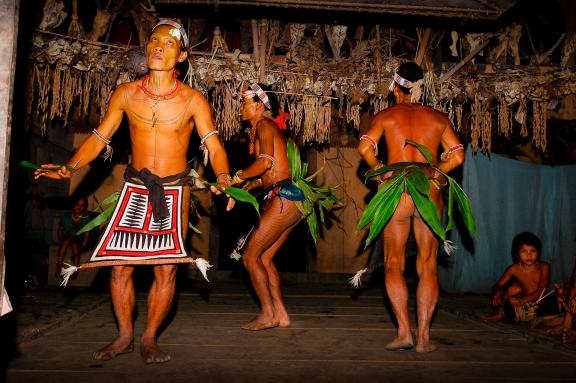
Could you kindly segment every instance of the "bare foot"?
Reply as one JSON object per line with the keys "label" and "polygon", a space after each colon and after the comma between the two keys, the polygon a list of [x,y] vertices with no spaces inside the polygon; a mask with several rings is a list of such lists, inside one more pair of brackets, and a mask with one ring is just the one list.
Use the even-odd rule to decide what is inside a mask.
{"label": "bare foot", "polygon": [[386,345],[385,349],[389,351],[408,350],[413,348],[414,346],[412,336],[407,336],[409,337],[404,337],[402,338],[398,337],[393,340]]}
{"label": "bare foot", "polygon": [[562,322],[562,324],[548,328],[542,331],[543,334],[547,336],[561,336],[563,333],[565,328]]}
{"label": "bare foot", "polygon": [[164,352],[159,348],[155,339],[147,339],[141,338],[140,345],[140,353],[144,362],[147,364],[153,364],[164,363],[170,361],[171,359],[170,355]]}
{"label": "bare foot", "polygon": [[134,348],[134,341],[132,337],[124,338],[118,337],[110,343],[104,347],[99,350],[95,351],[92,355],[93,359],[100,361],[105,361],[110,360],[114,358],[119,355],[133,352]]}
{"label": "bare foot", "polygon": [[251,321],[241,325],[241,328],[247,330],[256,331],[263,330],[271,328],[278,327],[280,323],[276,318],[262,315],[259,315]]}
{"label": "bare foot", "polygon": [[280,327],[285,328],[290,327],[291,323],[290,317],[289,317],[288,313],[284,310],[281,312],[277,312],[275,313],[275,317],[278,321],[278,327]]}
{"label": "bare foot", "polygon": [[415,349],[416,352],[421,353],[427,353],[432,352],[437,350],[439,348],[434,344],[429,343],[425,344],[418,344]]}
{"label": "bare foot", "polygon": [[562,334],[562,343],[565,345],[570,345],[576,343],[576,331],[573,330],[568,328],[564,328],[564,330]]}
{"label": "bare foot", "polygon": [[502,312],[498,312],[498,313],[488,316],[485,317],[485,320],[490,321],[495,321],[493,322],[499,321],[503,319],[504,319],[504,313]]}

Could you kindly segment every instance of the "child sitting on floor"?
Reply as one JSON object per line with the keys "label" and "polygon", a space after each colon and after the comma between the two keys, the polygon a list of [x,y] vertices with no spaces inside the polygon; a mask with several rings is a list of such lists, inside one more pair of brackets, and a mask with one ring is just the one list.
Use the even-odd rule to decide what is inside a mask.
{"label": "child sitting on floor", "polygon": [[534,303],[544,296],[549,285],[550,267],[549,263],[540,260],[541,248],[541,242],[537,236],[529,232],[523,232],[515,236],[512,243],[512,255],[516,262],[507,267],[504,273],[494,286],[492,290],[492,305],[496,313],[486,318],[489,320],[497,321],[505,318],[505,306],[514,309],[515,314],[527,303]]}

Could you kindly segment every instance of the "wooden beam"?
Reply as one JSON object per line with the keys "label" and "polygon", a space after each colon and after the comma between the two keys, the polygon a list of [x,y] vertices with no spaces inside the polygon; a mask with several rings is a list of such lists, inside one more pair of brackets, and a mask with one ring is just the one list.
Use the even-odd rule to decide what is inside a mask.
{"label": "wooden beam", "polygon": [[256,19],[252,19],[251,21],[252,39],[253,47],[253,51],[252,55],[254,59],[255,63],[259,61],[259,52],[260,54],[259,45],[259,36],[258,23]]}
{"label": "wooden beam", "polygon": [[3,38],[0,41],[0,165],[0,179],[2,182],[2,189],[0,193],[0,314],[7,311],[10,302],[4,301],[5,257],[4,252],[6,220],[6,205],[9,168],[10,147],[10,143],[12,124],[11,113],[12,115],[12,103],[16,57],[17,36],[19,7],[19,0],[3,0],[0,4],[0,16],[3,21],[0,25],[0,34]]}
{"label": "wooden beam", "polygon": [[485,37],[485,40],[469,53],[466,57],[456,64],[445,73],[441,75],[438,81],[439,85],[448,79],[463,66],[473,58],[477,54],[489,44],[490,40],[494,35],[490,34]]}
{"label": "wooden beam", "polygon": [[268,23],[266,19],[261,19],[259,25],[260,29],[259,38],[259,60],[260,62],[259,67],[259,71],[258,82],[262,83],[265,77],[266,57],[266,50],[268,31]]}
{"label": "wooden beam", "polygon": [[419,39],[419,47],[415,60],[414,60],[417,65],[421,66],[423,60],[425,56],[426,49],[430,38],[431,32],[431,28],[426,28],[423,35],[421,39]]}

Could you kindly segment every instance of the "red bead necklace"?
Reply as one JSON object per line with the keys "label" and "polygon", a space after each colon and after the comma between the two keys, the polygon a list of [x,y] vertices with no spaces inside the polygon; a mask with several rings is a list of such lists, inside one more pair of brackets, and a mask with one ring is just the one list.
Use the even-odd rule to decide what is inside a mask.
{"label": "red bead necklace", "polygon": [[146,75],[141,82],[140,87],[144,92],[145,94],[155,100],[166,100],[173,97],[179,89],[179,82],[174,75],[174,84],[169,92],[165,94],[157,94],[151,91],[148,87],[149,79],[150,75]]}

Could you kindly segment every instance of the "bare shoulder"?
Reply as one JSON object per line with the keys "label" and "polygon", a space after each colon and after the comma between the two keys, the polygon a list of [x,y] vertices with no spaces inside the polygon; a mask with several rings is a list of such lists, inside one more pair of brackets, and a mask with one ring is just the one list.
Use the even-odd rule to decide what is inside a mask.
{"label": "bare shoulder", "polygon": [[421,106],[421,110],[437,119],[445,122],[450,123],[447,113],[445,113],[432,107],[425,105],[419,105]]}
{"label": "bare shoulder", "polygon": [[191,99],[194,102],[202,102],[200,101],[206,102],[206,99],[202,92],[196,89],[191,87],[188,85],[184,83],[180,83],[180,91],[183,96],[187,99]]}
{"label": "bare shoulder", "polygon": [[275,122],[268,118],[264,118],[257,122],[257,134],[267,133],[268,134],[272,134],[276,132],[280,132]]}
{"label": "bare shoulder", "polygon": [[138,80],[132,81],[121,84],[116,87],[115,94],[123,94],[127,93],[128,95],[132,95],[139,91],[141,81],[140,79]]}
{"label": "bare shoulder", "polygon": [[550,264],[548,262],[544,261],[540,261],[538,264],[538,267],[542,270],[550,269]]}

